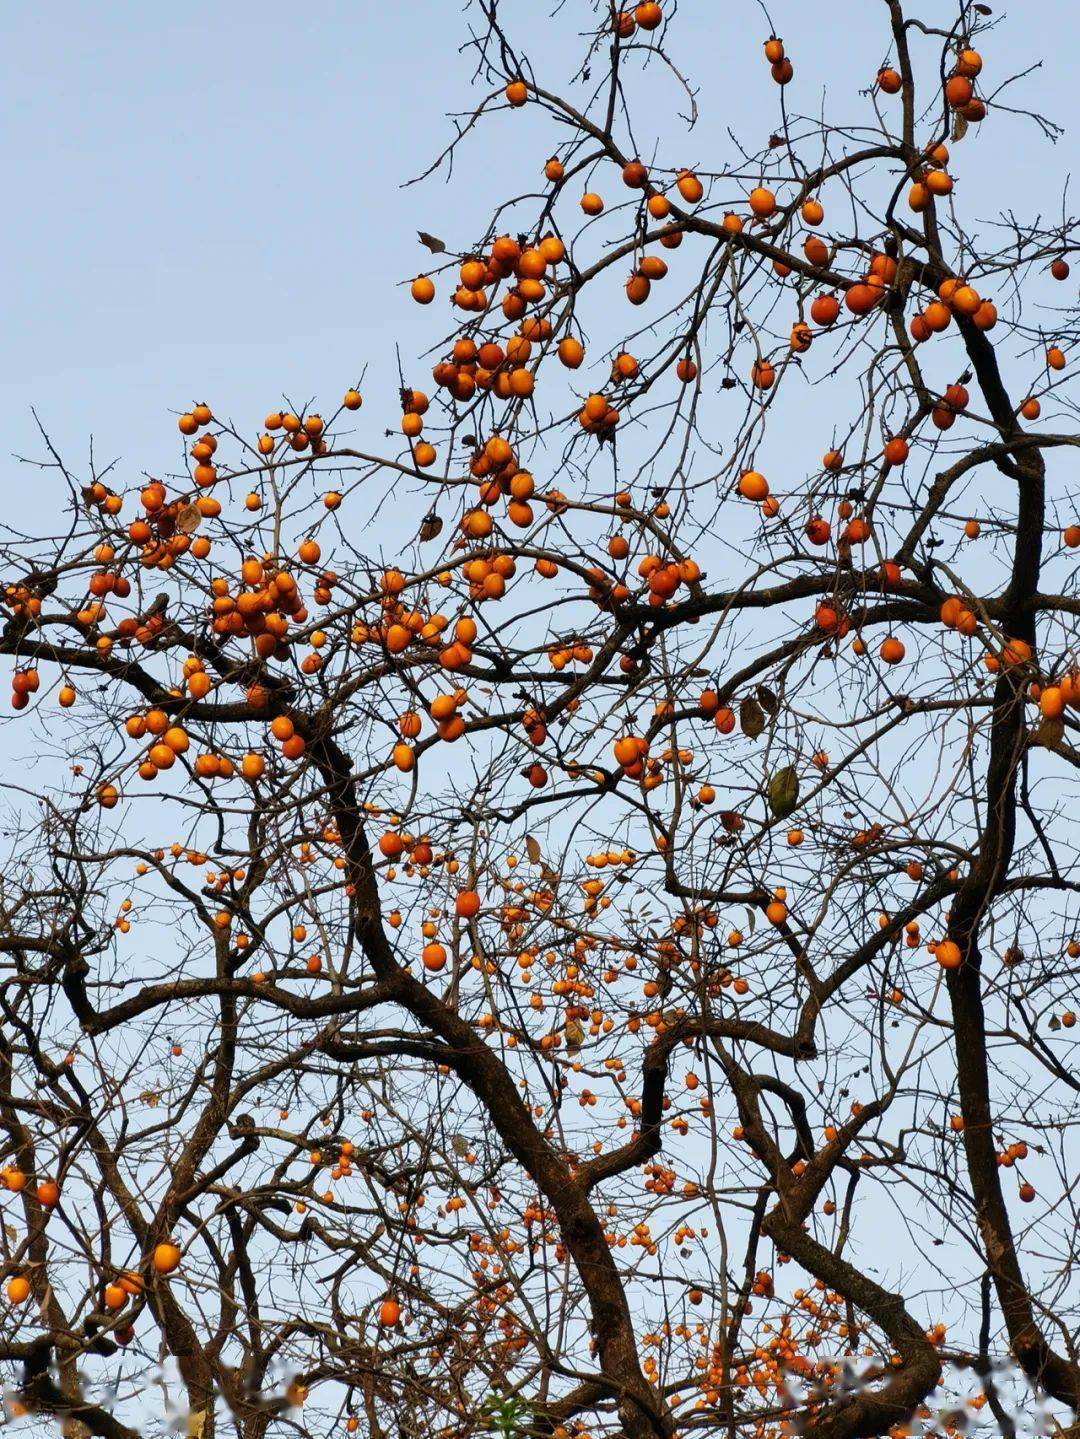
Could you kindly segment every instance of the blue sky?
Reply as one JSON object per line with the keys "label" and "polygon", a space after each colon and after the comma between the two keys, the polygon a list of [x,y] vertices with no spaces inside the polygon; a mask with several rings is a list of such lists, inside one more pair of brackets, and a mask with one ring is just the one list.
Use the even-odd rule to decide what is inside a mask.
{"label": "blue sky", "polygon": [[[90,7],[65,2],[48,7],[16,6],[6,15],[3,85],[17,132],[4,166],[10,213],[4,236],[6,453],[40,453],[29,408],[35,406],[72,465],[82,465],[93,433],[98,459],[122,458],[120,477],[171,466],[179,457],[173,412],[203,397],[252,431],[283,393],[329,406],[369,363],[363,426],[371,442],[396,423],[394,341],[407,361],[441,334],[432,311],[418,311],[400,287],[424,262],[415,234],[421,226],[462,247],[482,228],[492,201],[528,188],[556,142],[554,127],[527,114],[500,117],[463,152],[449,188],[440,177],[404,190],[400,182],[424,168],[450,134],[446,113],[468,107],[469,58],[458,54],[470,12],[453,3],[323,4],[299,10],[281,3],[149,5],[126,0]],[[636,116],[643,150],[659,135],[666,158],[718,169],[734,155],[727,126],[755,146],[775,124],[776,88],[769,83],[759,47],[769,28],[756,6],[682,0],[670,48],[701,88],[701,120],[689,137],[677,117],[680,94],[662,74],[649,77],[650,105]],[[968,202],[979,187],[979,212],[1059,208],[1059,190],[1040,192],[1042,159],[1060,177],[1080,109],[1062,36],[1071,8],[1055,0],[1011,16],[983,48],[996,79],[1046,57],[1043,73],[1021,89],[1071,132],[1053,152],[1027,120],[1003,121],[957,148],[958,193]],[[773,0],[772,17],[798,67],[792,94],[808,113],[825,100],[849,118],[869,119],[869,106],[856,96],[888,53],[884,5],[838,0],[824,14],[792,0]],[[575,0],[551,23],[536,3],[506,0],[502,11],[542,77],[560,80],[592,8]],[[945,20],[951,5],[924,5],[926,19]],[[49,492],[34,487],[33,509]]]}

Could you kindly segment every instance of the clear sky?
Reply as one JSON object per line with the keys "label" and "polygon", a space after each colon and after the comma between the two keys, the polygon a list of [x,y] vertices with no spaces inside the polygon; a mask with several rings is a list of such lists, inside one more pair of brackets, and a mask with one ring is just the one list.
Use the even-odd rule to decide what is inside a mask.
{"label": "clear sky", "polygon": [[[525,114],[498,117],[464,153],[448,188],[440,176],[405,191],[400,182],[424,168],[450,134],[446,112],[468,108],[470,62],[458,53],[471,11],[452,0],[294,6],[275,0],[154,4],[123,0],[90,6],[62,1],[7,8],[2,63],[5,106],[15,125],[5,162],[7,221],[2,239],[6,475],[10,486],[25,476],[8,455],[40,452],[29,409],[35,406],[72,465],[81,466],[92,432],[99,459],[122,458],[119,480],[177,465],[179,440],[170,414],[202,397],[253,432],[283,394],[329,407],[368,364],[362,430],[371,443],[396,422],[394,341],[407,362],[436,338],[435,309],[419,311],[401,287],[424,263],[415,233],[422,226],[461,248],[483,229],[492,199],[530,188],[557,139],[553,126]],[[1016,89],[1069,130],[1053,152],[1028,120],[997,121],[955,148],[959,198],[968,201],[979,186],[979,213],[1060,209],[1060,190],[1041,190],[1043,165],[1056,179],[1066,172],[1080,109],[1067,46],[1071,5],[1052,0],[1018,9],[982,47],[996,80],[1046,57],[1041,75]],[[727,126],[756,147],[775,124],[776,88],[768,83],[759,47],[769,27],[756,4],[681,0],[670,48],[701,89],[701,122],[689,137],[676,117],[681,97],[663,76],[650,77],[651,111],[637,114],[643,152],[659,133],[665,161],[718,169],[735,157]],[[802,0],[771,0],[772,18],[795,60],[797,104],[812,113],[824,98],[850,118],[870,119],[870,107],[856,96],[888,54],[885,5],[849,0],[810,7]],[[569,0],[553,22],[540,0],[503,0],[504,17],[542,76],[560,80],[593,9],[587,0]],[[919,13],[934,24],[953,14],[945,0],[927,0]],[[28,494],[34,510],[50,493],[36,485]]]}

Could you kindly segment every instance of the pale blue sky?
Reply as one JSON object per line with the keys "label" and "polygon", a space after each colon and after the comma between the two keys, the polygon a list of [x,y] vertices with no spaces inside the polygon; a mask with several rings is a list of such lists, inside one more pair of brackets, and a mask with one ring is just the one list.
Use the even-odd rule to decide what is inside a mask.
{"label": "pale blue sky", "polygon": [[[450,133],[444,114],[470,105],[468,61],[457,54],[469,12],[450,0],[382,4],[333,1],[297,9],[278,0],[153,4],[124,0],[91,6],[61,3],[7,8],[2,85],[15,126],[5,165],[8,218],[4,233],[5,452],[37,452],[29,406],[35,405],[73,465],[80,466],[92,431],[100,457],[122,456],[125,473],[168,468],[180,457],[170,411],[202,398],[253,430],[282,393],[330,406],[370,362],[362,429],[371,442],[396,421],[393,340],[407,360],[441,334],[442,303],[420,312],[396,286],[424,263],[414,232],[420,225],[461,246],[480,230],[492,199],[529,188],[557,137],[550,123],[526,114],[499,117],[464,154],[449,189],[438,178],[404,191],[399,181],[423,168]],[[728,125],[754,148],[775,124],[776,88],[769,83],[759,45],[769,30],[756,5],[682,0],[670,48],[702,88],[700,126],[684,141],[676,89],[658,73],[649,81],[654,107],[636,116],[643,151],[659,132],[665,160],[718,169],[734,157]],[[1065,173],[1079,107],[1064,40],[1072,7],[1054,0],[1016,12],[983,46],[993,81],[1046,55],[1044,72],[1021,91],[1072,131],[1053,151],[1026,120],[1001,120],[957,149],[958,193],[988,216],[1001,204],[1057,211],[1060,191],[1039,192],[1043,163],[1056,179]],[[812,113],[823,97],[848,119],[869,120],[869,105],[856,96],[888,53],[884,5],[835,0],[823,11],[796,0],[774,0],[771,14],[797,65],[792,99]],[[538,0],[506,0],[502,10],[542,76],[558,81],[592,7],[572,0],[552,23]],[[933,0],[920,13],[942,24],[953,6]]]}

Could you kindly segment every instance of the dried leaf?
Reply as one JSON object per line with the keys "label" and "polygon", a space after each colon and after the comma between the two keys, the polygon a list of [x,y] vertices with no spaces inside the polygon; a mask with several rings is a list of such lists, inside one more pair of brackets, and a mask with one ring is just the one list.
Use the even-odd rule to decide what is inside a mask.
{"label": "dried leaf", "polygon": [[954,143],[961,141],[966,135],[968,128],[968,122],[964,116],[958,111],[954,111],[951,133],[951,141]]}
{"label": "dried leaf", "polygon": [[202,514],[195,503],[188,503],[178,513],[175,523],[176,528],[181,534],[189,535],[196,531],[201,524]]}
{"label": "dried leaf", "polygon": [[426,542],[435,539],[441,532],[443,528],[443,520],[436,513],[430,513],[423,520],[418,537],[421,542]]}
{"label": "dried leaf", "polygon": [[571,1019],[566,1023],[565,1032],[567,1051],[571,1053],[580,1050],[584,1039],[584,1030],[578,1019]]}
{"label": "dried leaf", "polygon": [[446,249],[444,242],[434,236],[423,231],[417,231],[420,242],[430,250],[434,254],[444,253]]}
{"label": "dried leaf", "polygon": [[145,1090],[139,1096],[140,1100],[150,1107],[157,1107],[161,1100],[161,1092],[150,1090]]}
{"label": "dried leaf", "polygon": [[772,717],[776,714],[778,707],[778,701],[775,692],[768,686],[764,684],[758,684],[756,691],[757,700],[768,715]]}
{"label": "dried leaf", "polygon": [[538,841],[531,835],[527,835],[525,839],[525,846],[528,857],[532,863],[537,864],[541,861],[542,854]]}
{"label": "dried leaf", "polygon": [[757,914],[755,910],[748,906],[744,908],[747,918],[747,933],[752,937],[755,931]]}
{"label": "dried leaf", "polygon": [[1064,735],[1064,721],[1059,718],[1044,718],[1040,723],[1036,732],[1036,742],[1047,749],[1053,749],[1060,743]]}
{"label": "dried leaf", "polygon": [[753,739],[758,737],[763,731],[765,727],[765,715],[763,709],[753,697],[745,697],[741,703],[739,713],[741,728],[746,735]]}
{"label": "dried leaf", "polygon": [[726,810],[721,812],[719,816],[721,824],[726,832],[733,834],[738,832],[742,826],[741,816],[735,811]]}
{"label": "dried leaf", "polygon": [[463,1159],[469,1153],[469,1146],[468,1142],[464,1136],[458,1133],[454,1133],[451,1137],[451,1146],[455,1155]]}

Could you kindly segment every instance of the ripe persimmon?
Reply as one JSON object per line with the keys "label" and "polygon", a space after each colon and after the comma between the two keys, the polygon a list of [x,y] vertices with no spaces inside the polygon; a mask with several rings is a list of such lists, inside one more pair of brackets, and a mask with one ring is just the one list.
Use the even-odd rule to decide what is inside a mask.
{"label": "ripe persimmon", "polygon": [[9,1302],[12,1306],[22,1305],[31,1295],[31,1286],[29,1280],[23,1275],[15,1275],[8,1282],[6,1288],[6,1295]]}
{"label": "ripe persimmon", "polygon": [[173,1241],[163,1241],[156,1245],[152,1254],[152,1263],[154,1271],[158,1274],[163,1276],[173,1273],[179,1266],[181,1259],[181,1250]]}

